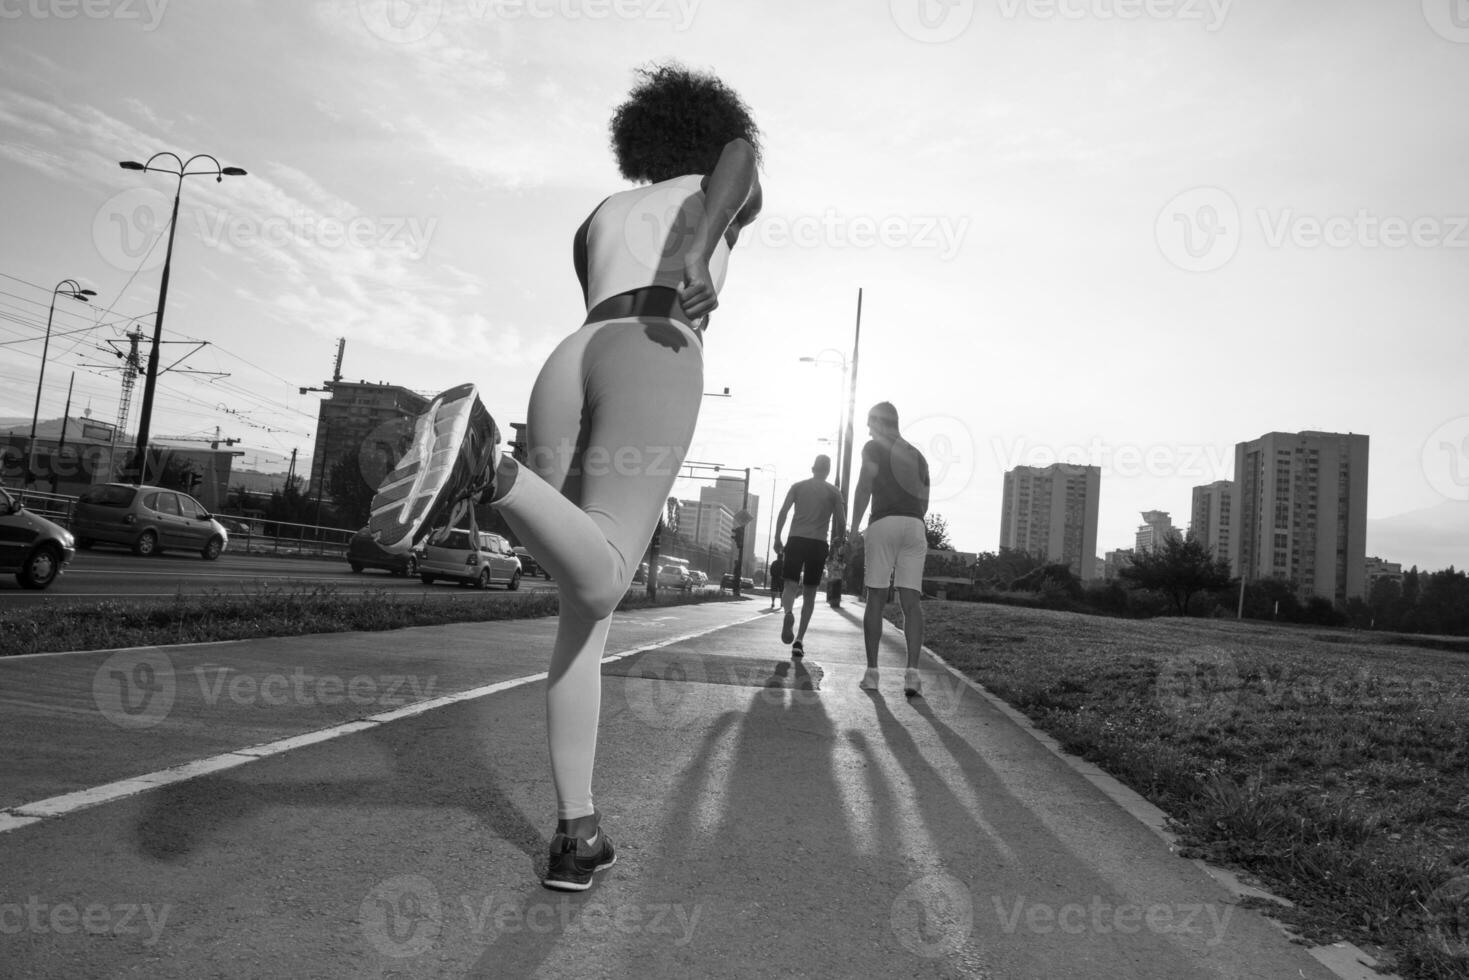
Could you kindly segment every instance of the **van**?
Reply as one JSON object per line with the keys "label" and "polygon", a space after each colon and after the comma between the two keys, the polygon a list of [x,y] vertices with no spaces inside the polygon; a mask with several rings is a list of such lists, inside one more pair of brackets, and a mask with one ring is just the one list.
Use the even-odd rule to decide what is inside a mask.
{"label": "van", "polygon": [[500,535],[488,532],[479,532],[471,545],[471,532],[467,529],[442,529],[431,536],[423,547],[417,566],[420,579],[427,586],[442,578],[483,589],[501,583],[510,591],[518,590],[522,574],[520,563],[507,539]]}

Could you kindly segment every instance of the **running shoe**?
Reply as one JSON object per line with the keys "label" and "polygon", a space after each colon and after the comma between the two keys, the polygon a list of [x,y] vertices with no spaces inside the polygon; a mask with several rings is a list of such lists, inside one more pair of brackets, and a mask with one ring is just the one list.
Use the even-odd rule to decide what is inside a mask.
{"label": "running shoe", "polygon": [[804,655],[804,650],[803,641],[799,640],[795,640],[792,646],[792,656],[796,658],[802,658]]}
{"label": "running shoe", "polygon": [[878,668],[867,668],[859,685],[861,689],[867,691],[876,691],[879,689],[878,676]]}
{"label": "running shoe", "polygon": [[441,393],[416,421],[410,448],[378,488],[370,506],[369,533],[381,548],[392,553],[405,554],[431,530],[445,523],[444,518],[454,515],[471,496],[484,490],[492,483],[499,433],[495,423],[479,399],[474,384],[463,384]]}
{"label": "running shoe", "polygon": [[784,613],[784,618],[781,636],[782,643],[790,644],[794,637],[794,614],[791,610]]}
{"label": "running shoe", "polygon": [[546,875],[543,879],[543,886],[550,889],[570,891],[584,891],[590,887],[593,874],[611,867],[616,863],[616,855],[612,843],[604,830],[599,829],[595,837],[597,844],[593,845],[577,838],[558,833],[553,837],[550,848],[550,864]]}
{"label": "running shoe", "polygon": [[919,671],[913,668],[908,668],[905,672],[904,690],[906,695],[910,697],[921,696],[922,690],[922,683]]}

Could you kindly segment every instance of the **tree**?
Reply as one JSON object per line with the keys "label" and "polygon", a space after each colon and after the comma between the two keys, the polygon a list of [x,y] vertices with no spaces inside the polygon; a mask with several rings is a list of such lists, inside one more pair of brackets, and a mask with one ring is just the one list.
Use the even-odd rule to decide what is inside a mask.
{"label": "tree", "polygon": [[949,539],[948,534],[947,521],[939,514],[930,514],[925,517],[925,531],[929,549],[953,550],[953,546]]}
{"label": "tree", "polygon": [[1014,581],[1043,566],[1044,562],[1024,551],[1001,546],[998,552],[982,552],[976,558],[973,576],[977,584],[999,589],[1009,589]]}
{"label": "tree", "polygon": [[366,525],[370,516],[371,504],[376,488],[369,485],[362,475],[356,460],[349,456],[342,456],[330,465],[327,478],[326,490],[338,515],[353,529]]}
{"label": "tree", "polygon": [[1216,558],[1204,544],[1196,539],[1183,540],[1170,536],[1155,550],[1143,550],[1133,556],[1131,562],[1119,571],[1119,575],[1133,587],[1153,589],[1168,595],[1177,613],[1187,617],[1189,600],[1197,593],[1227,587],[1231,580],[1228,562],[1223,558]]}

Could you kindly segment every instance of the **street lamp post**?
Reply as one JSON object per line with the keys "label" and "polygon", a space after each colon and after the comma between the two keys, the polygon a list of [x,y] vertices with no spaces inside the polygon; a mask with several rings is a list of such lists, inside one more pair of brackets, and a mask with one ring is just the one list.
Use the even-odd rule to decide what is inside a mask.
{"label": "street lamp post", "polygon": [[[223,176],[243,176],[247,171],[237,167],[222,167],[217,159],[207,154],[197,154],[185,161],[167,150],[153,155],[147,162],[121,161],[119,167],[130,170],[166,173],[177,177],[176,191],[173,205],[151,348],[146,375],[143,401],[135,454],[138,468],[136,481],[140,484],[146,482],[147,455],[154,395],[158,370],[159,354],[171,268],[171,259],[177,223],[182,183],[186,176],[215,175],[217,182],[222,182]],[[202,159],[213,161],[213,170],[190,171],[189,166],[195,161]],[[177,165],[177,169],[168,169],[153,163],[161,157],[170,157]]]}
{"label": "street lamp post", "polygon": [[775,497],[777,490],[777,466],[773,463],[768,463],[755,468],[763,471],[768,469],[771,473],[772,479],[772,487],[771,496],[768,504],[769,510],[767,525],[767,546],[765,568],[765,581],[767,589],[771,590],[772,598],[775,598],[770,577],[771,555],[773,544],[773,525],[776,508],[775,503]]}
{"label": "street lamp post", "polygon": [[42,389],[57,296],[64,295],[79,301],[88,302],[89,297],[97,295],[94,290],[82,288],[76,280],[66,279],[57,284],[54,289],[49,311],[38,380],[33,415],[27,447],[27,459],[25,484],[28,489],[34,482],[36,432]]}
{"label": "street lamp post", "polygon": [[802,363],[823,364],[822,357],[827,354],[834,354],[840,361],[842,371],[841,398],[839,398],[839,412],[834,445],[835,461],[834,459],[835,483],[844,496],[846,491],[844,479],[841,469],[844,443],[845,407],[841,400],[846,397],[849,363],[845,354],[833,348],[826,348],[814,356],[804,356],[799,359]]}

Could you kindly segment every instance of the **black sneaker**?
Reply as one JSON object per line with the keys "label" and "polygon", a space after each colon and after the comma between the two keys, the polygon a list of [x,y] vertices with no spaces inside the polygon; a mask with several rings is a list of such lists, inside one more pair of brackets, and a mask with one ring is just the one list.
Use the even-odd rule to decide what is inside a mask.
{"label": "black sneaker", "polygon": [[787,644],[791,643],[794,637],[794,624],[795,620],[793,612],[787,610],[784,615],[781,637],[782,642]]}
{"label": "black sneaker", "polygon": [[584,891],[590,887],[594,873],[612,867],[616,862],[615,850],[605,831],[600,829],[596,837],[598,844],[590,845],[585,841],[559,833],[553,837],[550,847],[550,864],[546,875],[543,879],[543,886],[551,889],[571,891]]}
{"label": "black sneaker", "polygon": [[434,527],[446,524],[445,516],[458,516],[473,494],[486,492],[492,484],[499,430],[479,399],[474,384],[463,384],[441,393],[416,421],[411,447],[378,487],[370,507],[369,531],[378,545],[391,553],[405,553]]}
{"label": "black sneaker", "polygon": [[800,658],[804,656],[804,652],[803,641],[796,639],[792,645],[792,656],[796,658]]}

